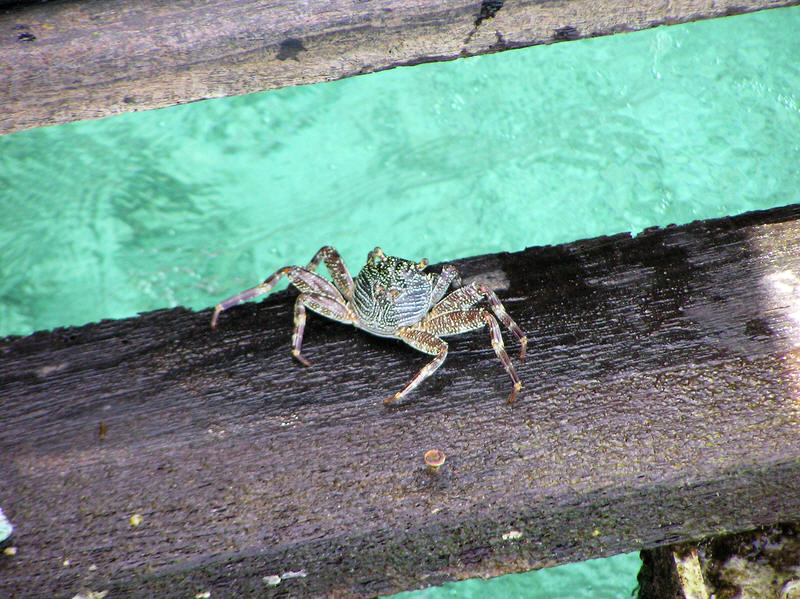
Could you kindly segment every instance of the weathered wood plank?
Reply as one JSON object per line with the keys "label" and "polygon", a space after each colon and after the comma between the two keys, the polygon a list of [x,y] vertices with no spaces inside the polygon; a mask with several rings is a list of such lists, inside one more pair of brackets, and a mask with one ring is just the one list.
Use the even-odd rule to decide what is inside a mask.
{"label": "weathered wood plank", "polygon": [[491,2],[472,0],[406,0],[285,2],[276,0],[189,0],[166,2],[159,0],[74,0],[67,2],[0,2],[0,134],[36,127],[289,86],[337,79],[405,65],[444,60],[539,44],[589,37],[796,4],[799,0],[593,0]]}
{"label": "weathered wood plank", "polygon": [[[17,556],[0,560],[0,595],[16,597],[71,597],[81,588],[112,589],[112,596],[186,597],[210,589],[213,596],[369,596],[471,576],[499,574],[684,541],[800,517],[800,205],[770,211],[643,232],[460,261],[463,275],[489,279],[530,338],[529,357],[517,366],[526,386],[516,405],[505,404],[510,384],[483,331],[453,338],[447,363],[405,405],[389,410],[379,403],[402,386],[427,358],[394,341],[377,338],[311,315],[304,348],[314,367],[303,369],[289,357],[292,296],[288,291],[224,312],[219,331],[209,330],[209,313],[178,309],[0,341],[0,505],[16,527]],[[422,455],[436,447],[449,457],[436,477],[425,473]],[[263,577],[302,571],[306,574],[268,587]],[[136,528],[128,520],[134,512],[144,517]]]}

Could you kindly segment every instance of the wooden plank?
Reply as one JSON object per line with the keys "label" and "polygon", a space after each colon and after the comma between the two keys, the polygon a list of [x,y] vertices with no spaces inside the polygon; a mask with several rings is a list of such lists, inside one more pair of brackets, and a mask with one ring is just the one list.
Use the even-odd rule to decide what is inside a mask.
{"label": "wooden plank", "polygon": [[[187,597],[209,589],[213,596],[369,596],[475,576],[488,576],[674,543],[800,517],[800,205],[663,229],[459,261],[463,276],[489,280],[530,338],[529,357],[517,365],[525,386],[516,404],[506,405],[510,384],[483,331],[453,338],[447,362],[406,404],[388,410],[380,402],[400,388],[427,359],[409,347],[310,315],[304,351],[314,366],[304,369],[289,357],[292,293],[283,291],[223,313],[218,331],[209,330],[210,313],[175,309],[0,341],[0,506],[16,528],[17,555],[0,557],[0,595],[18,597],[71,597],[82,588],[110,590],[113,597]],[[448,455],[436,476],[425,471],[423,454],[434,447]],[[270,587],[276,575],[304,572]]]}
{"label": "wooden plank", "polygon": [[333,80],[399,66],[451,59],[539,44],[583,38],[796,4],[799,0],[587,0],[548,1],[406,0],[330,0],[298,3],[273,0],[184,0],[176,3],[159,0],[74,0],[67,2],[13,2],[0,7],[0,134],[36,127],[289,86]]}

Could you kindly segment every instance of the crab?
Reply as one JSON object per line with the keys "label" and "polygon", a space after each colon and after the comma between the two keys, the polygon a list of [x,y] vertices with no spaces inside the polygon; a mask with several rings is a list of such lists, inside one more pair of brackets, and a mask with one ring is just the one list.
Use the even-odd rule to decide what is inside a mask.
{"label": "crab", "polygon": [[[528,338],[511,318],[494,292],[484,285],[473,282],[462,287],[458,270],[453,265],[445,265],[438,274],[424,272],[429,263],[427,259],[416,262],[386,255],[379,246],[369,253],[366,263],[354,280],[336,249],[327,245],[318,251],[306,266],[288,266],[280,269],[258,285],[228,298],[217,305],[212,316],[211,327],[216,328],[220,313],[240,303],[270,292],[279,280],[286,276],[300,292],[294,307],[294,328],[292,336],[292,356],[305,366],[311,365],[301,352],[307,309],[339,322],[351,325],[377,336],[399,339],[415,349],[435,357],[420,370],[401,391],[383,401],[388,405],[404,398],[442,365],[448,353],[448,345],[441,337],[460,334],[488,326],[493,349],[513,382],[508,402],[512,403],[523,386],[505,349],[498,320],[520,341],[519,359],[524,358]],[[314,272],[323,260],[331,276],[331,282]],[[488,307],[477,304],[486,298]]]}

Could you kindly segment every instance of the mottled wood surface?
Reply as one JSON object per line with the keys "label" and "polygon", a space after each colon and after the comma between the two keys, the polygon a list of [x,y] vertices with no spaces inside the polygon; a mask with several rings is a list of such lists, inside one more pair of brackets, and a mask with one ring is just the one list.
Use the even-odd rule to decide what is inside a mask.
{"label": "mottled wood surface", "polygon": [[48,2],[0,2],[0,135],[30,128],[289,86],[333,80],[390,68],[541,44],[603,35],[795,4],[800,0],[524,0],[502,2],[467,0],[316,0],[310,3],[263,0],[55,0]]}
{"label": "mottled wood surface", "polygon": [[[670,228],[467,259],[459,263],[464,276],[488,279],[530,338],[528,359],[517,365],[525,387],[516,405],[505,404],[510,384],[483,330],[451,339],[449,360],[404,405],[387,410],[380,401],[398,390],[427,359],[409,347],[310,315],[304,352],[314,366],[305,369],[289,357],[292,292],[281,292],[223,313],[217,332],[209,329],[210,311],[169,310],[0,341],[0,506],[16,527],[17,556],[0,556],[0,597],[71,597],[82,588],[110,589],[113,597],[189,597],[209,589],[213,596],[371,596],[474,576],[499,574],[679,542],[800,517],[800,205]],[[444,450],[448,459],[436,477],[425,472],[422,455],[432,448]],[[306,573],[269,587],[263,578],[289,572]],[[139,527],[129,523],[133,513],[144,517]]]}

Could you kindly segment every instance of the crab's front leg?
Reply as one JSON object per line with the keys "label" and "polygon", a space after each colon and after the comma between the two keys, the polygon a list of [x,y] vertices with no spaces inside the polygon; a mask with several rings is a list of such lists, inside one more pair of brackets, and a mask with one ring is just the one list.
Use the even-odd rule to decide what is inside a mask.
{"label": "crab's front leg", "polygon": [[[491,343],[492,347],[511,379],[513,385],[512,390],[507,403],[513,403],[522,387],[521,380],[516,372],[506,351],[505,351],[500,328],[494,317],[485,310],[481,310],[481,317],[488,325],[490,329]],[[524,355],[527,339],[523,337],[524,341],[522,345],[521,353],[521,357]]]}
{"label": "crab's front leg", "polygon": [[527,336],[510,316],[507,312],[495,293],[485,285],[478,285],[478,290],[486,296],[489,303],[490,307],[496,316],[506,327],[520,342],[519,360],[525,357],[528,341]]}
{"label": "crab's front leg", "polygon": [[401,391],[383,401],[385,405],[402,399],[439,368],[446,358],[448,347],[446,342],[432,333],[418,329],[409,327],[398,330],[398,337],[408,344],[418,350],[430,355],[437,356],[422,368]]}

